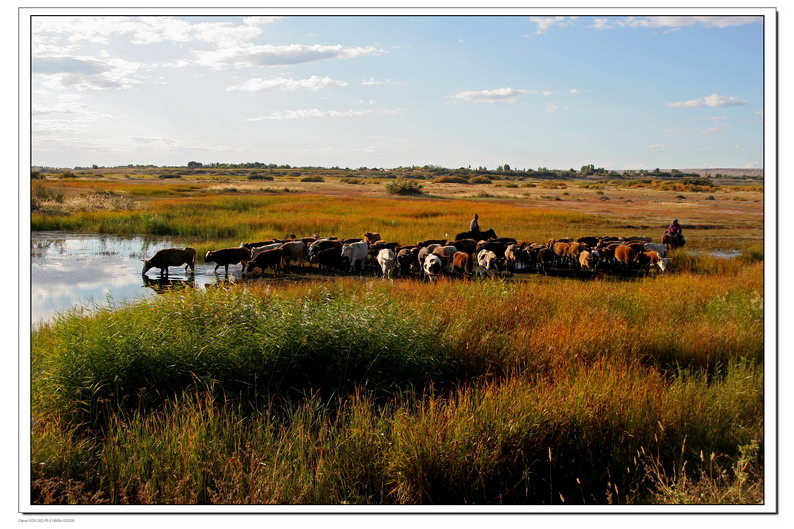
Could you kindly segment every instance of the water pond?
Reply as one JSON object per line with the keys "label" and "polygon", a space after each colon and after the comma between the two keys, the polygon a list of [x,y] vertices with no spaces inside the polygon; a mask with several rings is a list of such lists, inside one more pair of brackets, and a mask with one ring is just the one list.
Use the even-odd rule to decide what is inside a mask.
{"label": "water pond", "polygon": [[186,274],[183,267],[170,267],[168,281],[160,280],[158,268],[150,270],[145,278],[141,276],[142,260],[150,257],[161,248],[190,246],[183,242],[153,237],[132,237],[54,232],[33,232],[31,236],[31,322],[33,326],[52,321],[56,314],[76,306],[89,309],[94,306],[120,305],[142,298],[154,296],[161,292],[182,286],[200,288],[224,282],[233,282],[240,279],[240,265],[230,266],[228,279],[221,270],[219,274],[214,273],[214,264],[196,263],[195,275]]}

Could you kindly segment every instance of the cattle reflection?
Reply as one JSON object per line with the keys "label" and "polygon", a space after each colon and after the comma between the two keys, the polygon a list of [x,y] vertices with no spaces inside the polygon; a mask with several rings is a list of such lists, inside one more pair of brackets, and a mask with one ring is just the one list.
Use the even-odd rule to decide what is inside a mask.
{"label": "cattle reflection", "polygon": [[150,288],[160,294],[181,289],[196,288],[195,276],[192,273],[187,279],[175,279],[161,276],[153,277],[143,276],[144,284],[143,286]]}

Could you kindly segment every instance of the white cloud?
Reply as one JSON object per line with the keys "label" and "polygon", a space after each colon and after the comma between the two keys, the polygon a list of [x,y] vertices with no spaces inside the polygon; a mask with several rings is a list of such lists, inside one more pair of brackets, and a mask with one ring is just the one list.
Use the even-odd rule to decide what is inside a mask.
{"label": "white cloud", "polygon": [[299,64],[323,60],[342,58],[351,58],[363,55],[381,54],[383,50],[371,46],[367,47],[348,47],[340,45],[307,45],[294,44],[290,45],[268,45],[229,47],[210,51],[196,52],[198,63],[215,69],[251,67],[256,66],[275,66]]}
{"label": "white cloud", "polygon": [[245,17],[242,22],[246,25],[262,25],[269,24],[280,21],[285,18],[281,16],[252,16],[250,17]]}
{"label": "white cloud", "polygon": [[246,121],[279,120],[290,120],[308,118],[347,117],[357,117],[375,114],[382,115],[395,115],[401,113],[401,110],[383,110],[379,111],[370,109],[341,111],[331,110],[322,110],[315,108],[307,109],[280,111],[275,111],[269,115],[246,119]]}
{"label": "white cloud", "polygon": [[671,102],[666,105],[669,107],[688,107],[692,108],[709,107],[721,107],[736,106],[746,104],[746,101],[742,100],[737,97],[731,96],[723,96],[716,94],[712,94],[702,98],[691,100],[675,102]]}
{"label": "white cloud", "polygon": [[529,20],[537,25],[536,34],[540,34],[545,32],[552,27],[567,27],[573,25],[573,21],[577,18],[576,16],[568,17],[564,16],[548,17],[538,17],[534,16],[529,18]]}
{"label": "white cloud", "polygon": [[381,80],[370,77],[366,79],[362,80],[361,84],[362,86],[385,85],[383,84],[392,85],[401,85],[402,83],[395,81],[393,81],[388,78]]}
{"label": "white cloud", "polygon": [[517,102],[519,98],[527,92],[526,90],[516,89],[506,87],[492,90],[468,91],[463,91],[448,97],[467,101],[492,103],[496,102],[513,103]]}
{"label": "white cloud", "polygon": [[248,40],[261,34],[261,26],[280,20],[283,17],[245,17],[242,25],[229,22],[204,22],[196,23],[172,17],[150,16],[133,18],[129,17],[62,17],[42,16],[33,18],[32,31],[35,50],[47,51],[47,46],[53,46],[53,40],[59,38],[71,43],[85,41],[97,43],[107,43],[110,37],[125,36],[132,44],[150,44],[162,42],[180,42],[201,41],[213,43],[217,45],[228,45]]}
{"label": "white cloud", "polygon": [[555,94],[556,92],[548,90],[544,91],[541,91],[541,93],[543,96],[547,96]]}
{"label": "white cloud", "polygon": [[545,111],[551,113],[558,111],[561,107],[558,104],[554,103],[547,103],[545,107]]}
{"label": "white cloud", "polygon": [[228,87],[225,91],[235,91],[256,92],[276,89],[286,91],[293,91],[301,89],[318,90],[321,88],[329,86],[348,86],[348,82],[334,80],[328,77],[313,76],[306,79],[296,79],[280,77],[269,79],[260,79],[262,78],[251,79],[240,84]]}
{"label": "white cloud", "polygon": [[605,18],[596,18],[594,24],[589,27],[600,30],[618,27],[643,28],[672,28],[668,33],[684,27],[693,26],[698,26],[716,28],[723,28],[762,22],[762,17],[756,16],[650,16],[648,17],[632,17],[611,19]]}
{"label": "white cloud", "polygon": [[667,144],[654,144],[650,145],[647,145],[645,148],[646,150],[655,151],[663,150],[667,148]]}
{"label": "white cloud", "polygon": [[138,82],[132,77],[142,65],[121,59],[99,59],[91,57],[46,56],[32,59],[32,73],[46,78],[43,84],[49,88],[58,89],[68,88],[85,89],[116,89],[129,87]]}

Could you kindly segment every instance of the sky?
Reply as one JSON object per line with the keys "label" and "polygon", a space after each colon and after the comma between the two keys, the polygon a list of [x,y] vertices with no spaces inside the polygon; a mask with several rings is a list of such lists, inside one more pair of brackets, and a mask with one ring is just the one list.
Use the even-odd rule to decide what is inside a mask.
{"label": "sky", "polygon": [[630,16],[511,14],[507,16],[477,15],[334,16],[312,16],[310,10],[294,16],[268,16],[260,11],[255,16],[44,16],[34,12],[31,21],[31,117],[32,165],[54,167],[140,165],[185,166],[189,161],[232,163],[252,162],[331,167],[393,167],[431,164],[447,167],[579,168],[588,164],[609,169],[763,168],[764,20],[761,16],[644,15],[640,9]]}

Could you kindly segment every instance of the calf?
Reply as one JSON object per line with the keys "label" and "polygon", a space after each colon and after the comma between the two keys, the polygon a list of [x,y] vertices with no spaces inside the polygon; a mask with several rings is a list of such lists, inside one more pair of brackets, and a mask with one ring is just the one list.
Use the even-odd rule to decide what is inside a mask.
{"label": "calf", "polygon": [[370,244],[370,245],[377,241],[381,241],[381,237],[378,233],[372,232],[365,232],[364,234],[364,238],[363,240]]}
{"label": "calf", "polygon": [[227,248],[212,251],[208,251],[205,256],[204,261],[210,263],[216,263],[214,271],[215,274],[220,266],[224,266],[226,275],[228,275],[228,269],[230,264],[241,264],[241,271],[245,269],[246,263],[251,260],[252,252],[249,248],[243,247]]}
{"label": "calf", "polygon": [[187,247],[182,249],[175,248],[171,248],[159,250],[152,258],[145,260],[142,271],[142,275],[145,275],[148,270],[152,268],[160,268],[160,275],[168,276],[168,267],[185,265],[185,272],[189,268],[194,272],[195,258],[196,252],[194,248]]}
{"label": "calf", "polygon": [[276,248],[276,249],[261,251],[255,258],[248,262],[245,268],[245,273],[253,273],[258,267],[264,274],[264,270],[268,268],[273,268],[274,272],[274,275],[277,275],[280,268],[283,255],[281,248]]}

